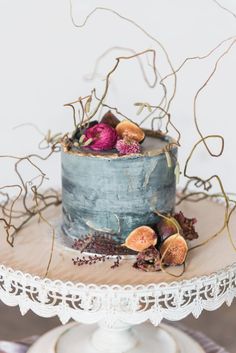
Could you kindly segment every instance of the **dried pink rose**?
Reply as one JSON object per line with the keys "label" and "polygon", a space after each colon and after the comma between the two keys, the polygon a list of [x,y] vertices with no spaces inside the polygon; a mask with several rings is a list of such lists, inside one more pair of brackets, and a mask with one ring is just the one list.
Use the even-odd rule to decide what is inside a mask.
{"label": "dried pink rose", "polygon": [[124,155],[139,153],[140,153],[141,149],[141,148],[140,144],[136,141],[126,138],[122,139],[119,139],[116,144],[116,146],[115,146],[119,153],[119,154]]}
{"label": "dried pink rose", "polygon": [[84,133],[85,137],[85,141],[92,139],[92,141],[89,145],[88,148],[97,151],[105,150],[109,150],[114,148],[116,144],[118,136],[116,130],[112,127],[104,123],[99,123],[87,129]]}

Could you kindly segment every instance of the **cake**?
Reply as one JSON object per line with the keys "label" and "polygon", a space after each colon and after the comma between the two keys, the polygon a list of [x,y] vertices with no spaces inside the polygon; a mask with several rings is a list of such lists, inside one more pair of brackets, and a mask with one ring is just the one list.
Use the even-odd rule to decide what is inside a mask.
{"label": "cake", "polygon": [[[138,152],[122,154],[115,148],[97,150],[88,145],[80,146],[79,142],[86,132],[80,132],[76,139],[70,138],[64,139],[62,143],[62,188],[63,230],[66,235],[79,239],[90,234],[106,234],[124,242],[131,231],[140,226],[154,226],[159,218],[156,211],[165,214],[170,214],[175,210],[176,180],[175,171],[177,160],[177,148],[172,139],[159,133],[155,134],[151,131],[146,131],[144,141],[137,141],[141,146]],[[122,130],[129,134],[129,127],[141,129],[130,123]],[[119,131],[120,125],[116,123],[110,128]],[[118,136],[119,141],[125,136]]]}

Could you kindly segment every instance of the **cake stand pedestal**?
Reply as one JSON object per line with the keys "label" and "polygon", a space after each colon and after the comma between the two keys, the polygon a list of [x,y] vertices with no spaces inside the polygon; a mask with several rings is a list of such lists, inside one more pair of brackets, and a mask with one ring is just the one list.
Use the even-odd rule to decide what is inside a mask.
{"label": "cake stand pedestal", "polygon": [[[48,260],[52,243],[51,228],[45,223],[38,224],[36,219],[16,236],[15,248],[10,248],[2,235],[0,239],[0,299],[8,306],[18,305],[23,315],[30,309],[38,315],[44,317],[58,316],[64,325],[71,319],[75,322],[57,328],[44,335],[30,348],[29,353],[100,353],[145,353],[151,352],[170,353],[203,353],[204,351],[197,342],[181,331],[173,327],[161,324],[162,319],[178,321],[190,314],[197,318],[203,310],[215,310],[224,303],[231,304],[236,294],[236,254],[227,238],[227,234],[222,234],[206,245],[189,252],[185,274],[178,278],[172,277],[181,269],[173,268],[171,274],[161,272],[153,273],[145,273],[132,268],[132,259],[124,258],[118,268],[111,269],[111,260],[91,266],[74,267],[71,259],[78,256],[78,252],[67,248],[57,239],[54,245],[54,250],[50,269],[45,279],[45,270]],[[200,203],[185,203],[180,207],[187,216],[194,216],[199,220],[198,231],[200,235],[199,242],[203,241],[217,230],[222,224],[224,217],[224,206],[206,200]],[[59,210],[51,209],[43,216],[53,223],[61,215]],[[234,214],[230,224],[231,230],[236,230],[236,216]]]}
{"label": "cake stand pedestal", "polygon": [[103,325],[91,325],[69,324],[55,329],[44,335],[29,349],[28,353],[40,353],[44,352],[51,353],[81,353],[93,353],[97,352],[108,353],[119,353],[123,352],[136,353],[154,352],[175,353],[203,353],[204,351],[197,342],[181,331],[167,325],[161,325],[157,328],[147,323],[131,327],[127,325],[120,325],[109,327]]}

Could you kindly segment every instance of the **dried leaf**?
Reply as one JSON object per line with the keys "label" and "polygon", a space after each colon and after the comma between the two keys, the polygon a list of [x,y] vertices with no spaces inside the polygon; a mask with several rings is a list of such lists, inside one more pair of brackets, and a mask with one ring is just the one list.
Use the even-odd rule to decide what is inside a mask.
{"label": "dried leaf", "polygon": [[152,109],[149,103],[142,103],[138,102],[133,105],[140,107],[139,108],[136,114],[138,115],[141,114],[144,108],[147,108],[150,113],[152,112]]}
{"label": "dried leaf", "polygon": [[145,105],[150,113],[152,112],[152,109],[149,103],[145,103]]}
{"label": "dried leaf", "polygon": [[165,154],[167,162],[168,168],[171,168],[172,166],[172,162],[170,154],[167,150],[165,153]]}
{"label": "dried leaf", "polygon": [[140,115],[142,112],[145,106],[145,104],[141,104],[136,114],[136,115]]}
{"label": "dried leaf", "polygon": [[79,140],[79,144],[82,144],[85,138],[85,137],[84,133],[83,136],[82,134]]}
{"label": "dried leaf", "polygon": [[50,141],[51,135],[51,130],[49,129],[46,136],[46,141]]}
{"label": "dried leaf", "polygon": [[83,145],[83,146],[87,146],[91,144],[93,140],[94,139],[90,138],[86,141],[85,142]]}
{"label": "dried leaf", "polygon": [[90,112],[92,97],[91,95],[87,100],[85,104],[85,112],[88,113]]}
{"label": "dried leaf", "polygon": [[174,173],[176,177],[176,184],[178,184],[180,179],[180,166],[178,162],[177,163],[175,167]]}

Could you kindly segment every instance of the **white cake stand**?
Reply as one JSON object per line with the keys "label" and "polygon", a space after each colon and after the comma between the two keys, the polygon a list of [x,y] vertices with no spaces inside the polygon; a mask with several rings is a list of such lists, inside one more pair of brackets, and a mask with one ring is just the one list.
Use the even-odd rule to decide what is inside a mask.
{"label": "white cake stand", "polygon": [[[74,322],[57,328],[42,336],[30,349],[29,353],[94,353],[98,352],[109,353],[139,353],[143,352],[178,353],[204,353],[203,349],[190,337],[178,329],[160,323],[164,319],[175,321],[180,320],[190,314],[197,318],[203,310],[215,310],[226,302],[229,306],[236,295],[236,254],[224,233],[205,246],[190,252],[185,273],[181,277],[174,281],[172,276],[166,273],[145,273],[132,268],[130,259],[124,259],[118,269],[110,269],[111,263],[107,262],[90,266],[74,267],[71,259],[79,254],[73,250],[66,248],[56,241],[51,266],[47,278],[44,278],[45,268],[48,258],[52,239],[48,225],[35,220],[17,235],[15,246],[12,250],[1,235],[0,242],[0,299],[7,305],[12,306],[19,305],[22,315],[30,309],[39,316],[46,317],[58,316],[64,325],[72,318]],[[198,217],[199,223],[200,242],[204,240],[222,224],[224,215],[223,206],[209,201],[198,203],[186,203],[180,207],[187,215]],[[52,209],[45,215],[49,221],[59,217],[59,210]],[[232,230],[236,228],[236,216],[233,216],[230,225]]]}

